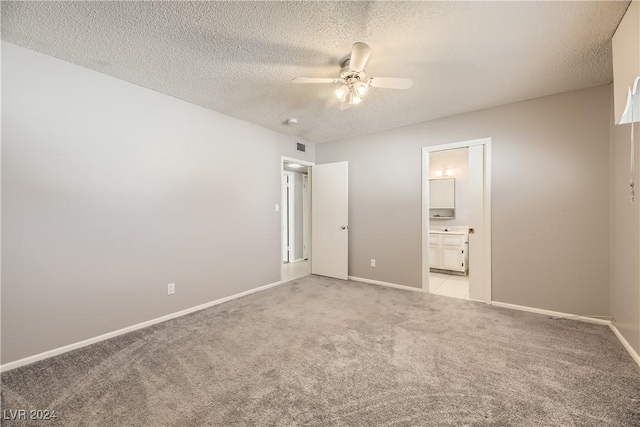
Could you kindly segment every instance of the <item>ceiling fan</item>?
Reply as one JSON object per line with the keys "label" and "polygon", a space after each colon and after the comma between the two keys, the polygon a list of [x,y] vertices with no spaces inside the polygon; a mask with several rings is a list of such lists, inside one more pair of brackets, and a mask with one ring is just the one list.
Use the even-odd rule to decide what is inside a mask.
{"label": "ceiling fan", "polygon": [[340,109],[345,110],[351,108],[351,106],[360,104],[370,88],[409,89],[412,85],[412,80],[407,78],[371,77],[366,76],[364,69],[371,53],[371,48],[365,43],[361,42],[357,42],[353,44],[351,57],[344,62],[339,78],[296,78],[291,81],[294,83],[317,83],[340,84],[342,86],[334,91],[335,96],[341,101]]}

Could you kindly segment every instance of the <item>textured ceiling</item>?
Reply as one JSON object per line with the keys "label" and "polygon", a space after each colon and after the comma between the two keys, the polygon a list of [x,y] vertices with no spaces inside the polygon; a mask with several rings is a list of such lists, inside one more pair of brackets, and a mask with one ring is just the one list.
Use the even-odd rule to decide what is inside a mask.
{"label": "textured ceiling", "polygon": [[[628,1],[582,2],[142,2],[2,2],[2,39],[280,132],[319,142],[401,126],[473,110],[603,84],[612,80],[610,39],[628,5]],[[338,77],[340,66],[356,40],[370,44],[373,50],[366,71],[371,76],[408,77],[415,81],[411,90],[372,89],[362,105],[340,112],[331,85],[294,85],[289,82],[294,77]],[[289,117],[297,117],[300,124],[290,127],[283,123]]]}

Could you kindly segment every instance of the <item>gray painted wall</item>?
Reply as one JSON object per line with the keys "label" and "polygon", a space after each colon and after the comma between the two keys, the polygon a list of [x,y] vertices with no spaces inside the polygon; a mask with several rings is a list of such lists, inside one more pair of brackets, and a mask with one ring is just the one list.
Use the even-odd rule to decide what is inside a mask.
{"label": "gray painted wall", "polygon": [[[273,208],[280,200],[281,155],[314,161],[314,145],[307,144],[307,154],[296,152],[293,138],[25,49],[2,42],[2,364],[280,280],[280,215]],[[176,282],[176,295],[167,296],[167,283]],[[237,173],[239,162],[250,174]]]}
{"label": "gray painted wall", "polygon": [[[609,312],[608,291],[609,267],[609,156],[611,101],[611,86],[607,85],[483,110],[382,132],[316,145],[316,163],[349,161],[350,177],[349,223],[350,227],[349,275],[416,287],[421,287],[421,147],[492,136],[492,198],[493,300],[577,314],[605,315]],[[378,263],[374,269],[368,265],[372,257]],[[366,101],[357,111],[366,111]]]}
{"label": "gray painted wall", "polygon": [[[636,189],[636,200],[634,204],[630,200],[629,184],[630,172],[630,125],[613,125],[611,143],[611,223],[610,294],[610,315],[615,318],[615,325],[625,338],[636,351],[640,353],[640,243],[639,239],[640,233],[639,225],[640,211],[640,192]],[[636,145],[634,178],[637,186],[640,181],[639,177],[640,163],[640,151]],[[636,135],[640,135],[640,127],[636,125]]]}

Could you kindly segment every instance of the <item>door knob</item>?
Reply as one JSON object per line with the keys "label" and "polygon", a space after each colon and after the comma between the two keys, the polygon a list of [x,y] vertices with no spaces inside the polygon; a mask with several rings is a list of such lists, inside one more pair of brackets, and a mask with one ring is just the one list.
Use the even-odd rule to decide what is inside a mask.
{"label": "door knob", "polygon": [[342,231],[343,230],[348,229],[348,226],[341,226]]}

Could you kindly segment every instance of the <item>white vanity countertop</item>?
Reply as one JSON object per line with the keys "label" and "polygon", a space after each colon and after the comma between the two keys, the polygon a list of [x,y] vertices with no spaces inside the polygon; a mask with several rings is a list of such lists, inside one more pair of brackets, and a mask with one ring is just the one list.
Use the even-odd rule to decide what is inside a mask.
{"label": "white vanity countertop", "polygon": [[[429,232],[432,233],[445,234],[464,235],[468,234],[469,227],[459,226],[453,226],[451,227],[442,227],[434,228],[430,228]],[[443,230],[443,228],[444,228],[449,231],[447,231]]]}

